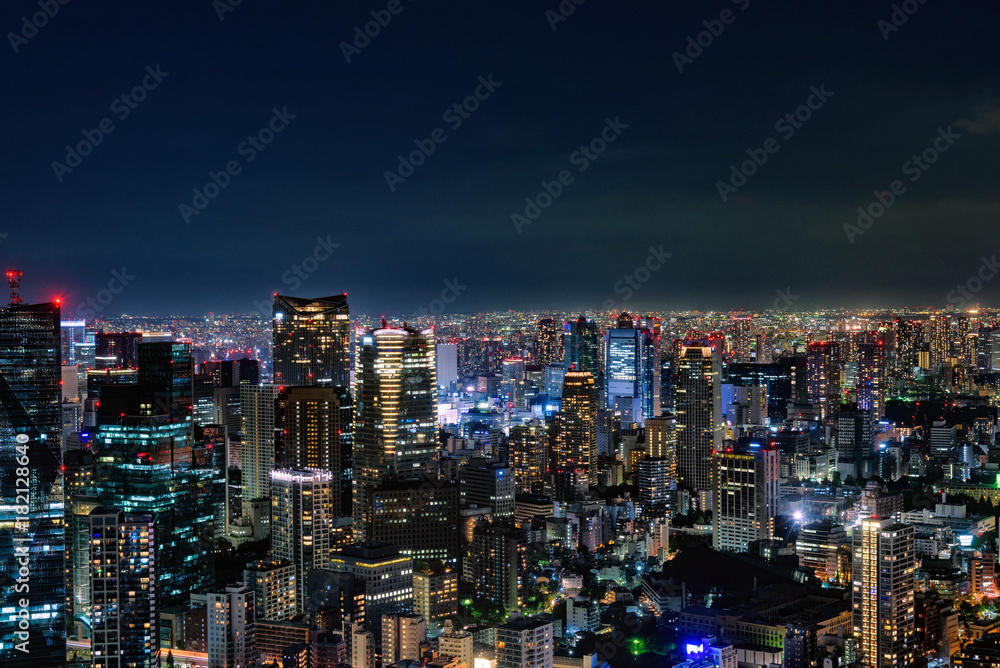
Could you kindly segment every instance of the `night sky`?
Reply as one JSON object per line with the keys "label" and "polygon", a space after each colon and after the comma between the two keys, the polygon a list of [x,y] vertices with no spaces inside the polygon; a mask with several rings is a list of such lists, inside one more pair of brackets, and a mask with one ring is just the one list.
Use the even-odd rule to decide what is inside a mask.
{"label": "night sky", "polygon": [[[25,300],[61,295],[73,311],[111,284],[118,293],[98,310],[106,314],[252,311],[274,291],[310,297],[347,291],[355,311],[413,313],[446,293],[452,311],[535,308],[707,309],[770,308],[778,290],[796,295],[793,307],[945,305],[946,295],[998,252],[1000,148],[1000,47],[995,3],[931,0],[900,3],[894,28],[892,2],[816,3],[562,1],[530,2],[341,1],[296,3],[261,0],[87,2],[71,0],[34,27],[21,22],[41,11],[38,0],[7,0],[1,7],[3,99],[0,249],[5,267],[23,269]],[[896,180],[905,188],[882,216],[856,236],[844,230]],[[403,181],[385,176],[440,128],[432,153]],[[719,185],[750,155],[768,157],[724,202]],[[530,225],[512,222],[543,191],[543,180],[558,194]],[[388,23],[360,49],[353,42],[374,12]],[[950,128],[926,171],[908,163]],[[603,134],[614,139],[594,160],[576,152]],[[212,173],[228,185],[203,202],[195,197]],[[998,277],[975,295],[985,305],[1000,306]],[[66,150],[86,141],[84,130],[101,142],[77,162]],[[280,130],[259,151],[246,141],[271,123]],[[776,123],[809,102],[799,127]],[[617,282],[638,271],[637,290]],[[468,97],[475,111],[453,111]],[[650,262],[651,248],[669,257]]]}

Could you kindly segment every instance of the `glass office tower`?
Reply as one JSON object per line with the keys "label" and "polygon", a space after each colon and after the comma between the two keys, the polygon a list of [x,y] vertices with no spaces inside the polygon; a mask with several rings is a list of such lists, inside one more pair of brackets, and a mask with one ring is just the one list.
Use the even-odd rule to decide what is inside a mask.
{"label": "glass office tower", "polygon": [[66,652],[63,506],[60,409],[61,350],[60,309],[58,303],[0,307],[0,489],[4,498],[0,510],[0,666],[64,666]]}

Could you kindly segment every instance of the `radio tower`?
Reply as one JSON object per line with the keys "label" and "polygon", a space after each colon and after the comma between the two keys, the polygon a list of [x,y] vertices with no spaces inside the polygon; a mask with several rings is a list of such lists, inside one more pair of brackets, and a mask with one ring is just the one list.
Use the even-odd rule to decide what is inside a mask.
{"label": "radio tower", "polygon": [[10,288],[10,306],[19,305],[23,303],[19,295],[20,280],[22,275],[21,270],[8,270],[6,274]]}

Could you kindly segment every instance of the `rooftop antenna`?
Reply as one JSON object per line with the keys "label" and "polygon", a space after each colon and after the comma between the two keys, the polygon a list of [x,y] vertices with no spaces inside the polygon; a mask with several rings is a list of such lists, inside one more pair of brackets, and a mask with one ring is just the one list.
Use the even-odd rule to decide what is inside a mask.
{"label": "rooftop antenna", "polygon": [[8,270],[6,274],[10,288],[10,300],[9,304],[12,306],[19,305],[23,303],[19,295],[20,281],[22,274],[21,270]]}

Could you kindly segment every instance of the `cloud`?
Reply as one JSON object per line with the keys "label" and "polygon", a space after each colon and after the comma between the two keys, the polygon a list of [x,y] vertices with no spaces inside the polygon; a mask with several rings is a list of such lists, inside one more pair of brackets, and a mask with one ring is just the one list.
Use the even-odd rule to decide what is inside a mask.
{"label": "cloud", "polygon": [[974,134],[987,135],[996,134],[1000,134],[1000,100],[993,100],[976,107],[974,111],[974,115],[973,119],[961,119],[955,124]]}

